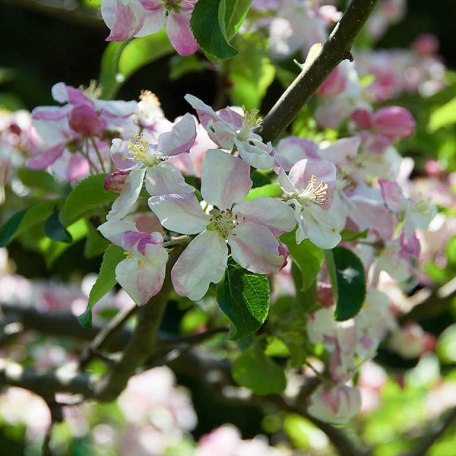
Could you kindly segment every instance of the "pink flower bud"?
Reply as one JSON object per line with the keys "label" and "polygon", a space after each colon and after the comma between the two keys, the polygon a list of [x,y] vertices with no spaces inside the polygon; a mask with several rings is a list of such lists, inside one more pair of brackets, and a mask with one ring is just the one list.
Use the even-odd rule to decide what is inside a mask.
{"label": "pink flower bud", "polygon": [[443,171],[441,167],[439,162],[436,160],[427,160],[425,164],[425,171],[428,176],[438,178],[442,176]]}
{"label": "pink flower bud", "polygon": [[396,138],[412,136],[415,126],[415,121],[408,110],[397,106],[389,106],[381,109],[374,114],[373,119],[374,128],[378,133],[387,137],[394,137]]}
{"label": "pink flower bud", "polygon": [[436,36],[432,34],[428,33],[423,33],[416,38],[412,44],[412,49],[416,52],[421,55],[431,55],[435,54],[438,50],[439,46],[439,42]]}
{"label": "pink flower bud", "polygon": [[82,104],[73,108],[69,115],[69,124],[72,129],[76,132],[84,136],[96,136],[101,134],[105,126],[99,117],[96,111],[90,105],[86,104]]}
{"label": "pink flower bud", "polygon": [[352,112],[351,117],[352,120],[355,124],[358,129],[370,129],[372,125],[373,119],[372,112],[369,110],[363,108],[359,108]]}
{"label": "pink flower bud", "polygon": [[328,75],[328,76],[318,89],[318,95],[322,97],[327,98],[332,97],[340,93],[345,90],[347,83],[346,73],[345,75],[338,66]]}
{"label": "pink flower bud", "polygon": [[104,185],[105,190],[115,193],[120,193],[123,189],[126,179],[129,174],[128,172],[121,171],[117,171],[110,174],[105,178]]}
{"label": "pink flower bud", "polygon": [[359,389],[343,385],[338,385],[329,390],[325,386],[321,385],[310,397],[310,403],[308,409],[309,414],[322,421],[337,424],[345,424],[361,410],[361,399]]}

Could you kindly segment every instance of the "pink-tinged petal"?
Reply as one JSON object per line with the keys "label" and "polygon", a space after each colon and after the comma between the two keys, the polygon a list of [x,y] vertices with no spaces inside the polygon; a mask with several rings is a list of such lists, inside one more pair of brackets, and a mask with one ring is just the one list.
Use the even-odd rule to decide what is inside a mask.
{"label": "pink-tinged petal", "polygon": [[166,271],[166,266],[168,255],[166,250],[159,245],[148,244],[145,249],[145,255],[133,254],[118,264],[115,271],[117,281],[121,286],[138,305],[142,305],[148,302],[154,296],[158,294],[162,287]]}
{"label": "pink-tinged petal", "polygon": [[298,237],[298,231],[302,230],[302,232],[305,236],[301,239],[309,238],[317,247],[324,249],[331,249],[337,246],[341,240],[341,236],[338,230],[338,221],[330,211],[324,211],[321,207],[311,204],[303,208],[300,218],[298,221],[297,241],[299,244]]}
{"label": "pink-tinged petal", "polygon": [[280,170],[278,176],[279,183],[281,188],[286,194],[291,195],[295,193],[297,191],[294,185],[291,181],[289,177],[285,172],[284,170]]}
{"label": "pink-tinged petal", "polygon": [[125,180],[123,189],[119,196],[114,202],[110,211],[105,218],[108,220],[119,220],[128,214],[134,207],[139,197],[141,191],[146,170],[145,168],[141,169],[136,169],[131,171],[129,175]]}
{"label": "pink-tinged petal", "polygon": [[101,12],[103,19],[108,27],[112,30],[106,41],[121,41],[134,37],[141,29],[144,22],[144,10],[141,4],[138,0],[129,0],[126,4],[122,1],[116,0],[103,0],[101,7]]}
{"label": "pink-tinged petal", "polygon": [[195,190],[191,185],[187,184],[178,169],[169,163],[161,163],[160,165],[148,168],[147,171],[145,181],[146,189],[151,196],[186,195],[193,194]]}
{"label": "pink-tinged petal", "polygon": [[76,154],[72,154],[68,162],[66,172],[66,181],[70,183],[76,182],[87,176],[90,172],[90,165],[86,158],[80,155]]}
{"label": "pink-tinged petal", "polygon": [[310,402],[308,408],[308,412],[314,417],[324,422],[336,424],[347,424],[361,409],[361,396],[358,389],[344,385],[338,385],[330,389],[327,386],[321,385],[314,391],[310,397]]}
{"label": "pink-tinged petal", "polygon": [[233,214],[236,216],[238,223],[251,222],[259,225],[263,225],[269,228],[273,234],[277,236],[290,231],[295,227],[296,223],[293,209],[288,205],[278,200],[267,197],[260,197],[253,200],[240,202],[234,207]]}
{"label": "pink-tinged petal", "polygon": [[114,244],[122,247],[122,242],[124,233],[128,231],[135,231],[136,227],[135,222],[131,221],[117,220],[112,220],[104,223],[97,228],[103,236]]}
{"label": "pink-tinged petal", "polygon": [[327,98],[333,97],[340,93],[344,91],[347,85],[348,81],[348,75],[341,67],[336,67],[327,77],[318,89],[317,94],[322,97]]}
{"label": "pink-tinged petal", "polygon": [[170,132],[166,132],[161,134],[158,139],[158,152],[164,156],[172,156],[188,152],[195,141],[196,137],[196,129],[194,117],[187,113],[175,124]]}
{"label": "pink-tinged petal", "polygon": [[318,145],[312,141],[296,137],[287,137],[287,138],[280,140],[277,145],[276,149],[274,153],[274,158],[278,166],[285,171],[289,172],[292,166],[299,161],[303,159],[310,158],[318,159]]}
{"label": "pink-tinged petal", "polygon": [[171,43],[178,53],[183,56],[187,56],[195,53],[199,47],[194,37],[190,27],[190,13],[181,13],[179,14],[169,13],[168,20],[166,26],[166,31]]}
{"label": "pink-tinged petal", "polygon": [[227,265],[228,249],[225,240],[214,231],[205,231],[192,240],[185,250],[180,256],[173,268],[171,275],[174,288],[177,294],[185,296],[194,301],[201,299],[207,293],[210,283],[219,283],[223,276]]}
{"label": "pink-tinged petal", "polygon": [[68,103],[74,105],[87,104],[91,105],[93,103],[91,99],[81,92],[81,90],[71,86],[69,86],[62,82],[61,82],[54,85],[51,90],[54,100],[60,103]]}
{"label": "pink-tinged petal", "polygon": [[32,114],[32,119],[34,120],[54,121],[63,119],[67,117],[69,112],[73,108],[70,106],[65,106],[61,107],[55,106],[48,106],[46,107],[38,107],[33,109]]}
{"label": "pink-tinged petal", "polygon": [[260,274],[266,274],[280,271],[285,259],[279,252],[279,242],[271,231],[265,226],[250,222],[246,222],[239,225],[232,230],[228,237],[228,240],[234,260],[244,268],[252,272]]}
{"label": "pink-tinged petal", "polygon": [[138,37],[145,36],[156,33],[160,30],[165,26],[167,17],[166,15],[166,11],[161,0],[140,0],[141,3],[144,9],[144,22],[142,27],[136,35]]}
{"label": "pink-tinged petal", "polygon": [[348,215],[358,227],[361,230],[369,228],[378,232],[382,239],[391,239],[393,235],[396,222],[395,217],[385,206],[381,200],[378,200],[366,198],[360,195],[354,195],[347,199],[351,208]]}
{"label": "pink-tinged petal", "polygon": [[224,149],[231,150],[234,145],[234,141],[236,137],[236,133],[233,129],[233,127],[219,120],[214,121],[212,119],[207,122],[206,129],[209,136],[211,140],[215,142],[218,146]]}
{"label": "pink-tinged petal", "polygon": [[38,170],[45,169],[56,161],[63,153],[65,148],[65,144],[60,143],[45,151],[41,153],[36,157],[30,159],[26,162],[26,166],[32,169]]}
{"label": "pink-tinged petal", "polygon": [[229,209],[233,204],[242,200],[252,187],[252,181],[250,178],[250,167],[245,161],[219,150],[211,150],[206,153],[203,161],[201,191],[204,200],[220,209]]}
{"label": "pink-tinged petal", "polygon": [[128,148],[129,142],[123,140],[119,138],[116,138],[112,141],[112,145],[110,151],[112,160],[118,170],[123,171],[129,171],[139,166],[140,165],[137,161],[130,158],[131,154]]}
{"label": "pink-tinged petal", "polygon": [[396,182],[385,179],[379,179],[378,182],[379,183],[382,195],[389,209],[395,212],[400,212],[406,208],[406,200],[400,187]]}
{"label": "pink-tinged petal", "polygon": [[269,142],[268,146],[259,140],[240,141],[235,139],[235,144],[239,152],[240,157],[255,168],[264,170],[273,168],[274,164],[274,159],[272,155],[272,146]]}
{"label": "pink-tinged petal", "polygon": [[242,128],[244,118],[243,114],[238,112],[234,109],[230,107],[220,109],[217,113],[220,119],[222,120],[232,127],[232,128],[237,130]]}
{"label": "pink-tinged petal", "polygon": [[328,146],[320,149],[320,154],[322,158],[331,162],[337,165],[346,165],[352,163],[356,157],[361,143],[360,139],[357,137],[346,137],[338,140],[332,143]]}
{"label": "pink-tinged petal", "polygon": [[209,120],[216,121],[220,120],[217,113],[210,107],[193,95],[187,94],[184,98],[196,111],[200,122],[205,129]]}
{"label": "pink-tinged petal", "polygon": [[160,220],[161,224],[168,230],[184,234],[195,234],[203,231],[212,218],[204,213],[195,195],[192,193],[185,195],[156,196],[149,198],[148,203],[150,208],[157,216]]}
{"label": "pink-tinged petal", "polygon": [[94,103],[96,110],[100,111],[100,116],[108,119],[123,118],[121,119],[131,116],[135,113],[138,103],[135,101],[109,100],[95,100]]}
{"label": "pink-tinged petal", "polygon": [[135,227],[135,230],[130,230],[125,232],[122,237],[122,247],[127,250],[136,253],[140,253],[141,255],[145,255],[146,247],[150,244],[159,245],[163,245],[163,238],[161,234],[157,232],[149,233],[137,231]]}
{"label": "pink-tinged petal", "polygon": [[372,111],[364,108],[357,108],[352,112],[351,117],[352,120],[355,124],[358,129],[370,129],[372,125],[373,119]]}

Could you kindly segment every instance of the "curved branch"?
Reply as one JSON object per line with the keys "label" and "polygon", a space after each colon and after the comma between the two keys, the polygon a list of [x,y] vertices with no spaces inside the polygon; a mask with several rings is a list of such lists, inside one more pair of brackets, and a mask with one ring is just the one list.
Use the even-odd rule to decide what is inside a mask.
{"label": "curved branch", "polygon": [[285,130],[308,100],[313,95],[329,74],[341,61],[352,58],[350,51],[355,38],[359,33],[378,1],[379,0],[352,0],[341,20],[336,26],[317,57],[310,65],[306,66],[269,112],[264,119],[263,125],[259,132],[265,142],[274,140]]}

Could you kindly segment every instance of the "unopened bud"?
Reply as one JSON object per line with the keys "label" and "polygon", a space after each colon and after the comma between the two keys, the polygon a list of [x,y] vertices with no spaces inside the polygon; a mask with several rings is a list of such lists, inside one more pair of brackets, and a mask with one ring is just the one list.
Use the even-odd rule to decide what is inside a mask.
{"label": "unopened bud", "polygon": [[130,173],[121,171],[117,171],[110,174],[105,178],[104,185],[105,190],[115,193],[121,193],[124,187],[126,179]]}

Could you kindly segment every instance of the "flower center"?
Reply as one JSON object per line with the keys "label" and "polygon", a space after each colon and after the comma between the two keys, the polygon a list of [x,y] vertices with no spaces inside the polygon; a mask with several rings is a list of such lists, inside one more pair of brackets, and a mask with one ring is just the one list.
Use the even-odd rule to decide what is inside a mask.
{"label": "flower center", "polygon": [[[150,145],[148,141],[144,139],[142,135],[136,135],[134,138],[129,140],[128,147],[129,152],[132,154],[132,159],[137,161],[141,161],[150,166],[154,166],[161,162],[161,158],[155,154]],[[124,155],[123,159],[125,160],[129,157],[125,156]]]}
{"label": "flower center", "polygon": [[312,175],[310,180],[306,188],[297,196],[302,202],[309,201],[322,206],[328,201],[328,184],[322,181],[318,182],[318,176]]}
{"label": "flower center", "polygon": [[223,239],[227,239],[229,232],[236,226],[236,222],[233,217],[232,210],[228,209],[221,211],[214,208],[210,212],[212,219],[207,228],[210,230],[217,231]]}
{"label": "flower center", "polygon": [[247,141],[253,131],[261,126],[263,119],[258,116],[259,111],[254,108],[249,111],[245,111],[245,108],[243,108],[245,112],[243,122],[241,127],[238,133],[238,139],[242,141]]}
{"label": "flower center", "polygon": [[166,12],[166,16],[168,16],[170,12],[175,13],[179,13],[181,9],[180,5],[181,1],[182,0],[164,0],[163,3],[163,7],[165,8]]}

